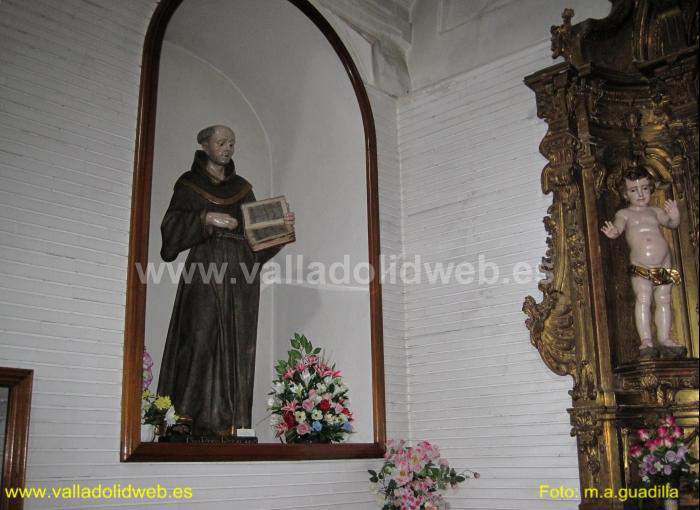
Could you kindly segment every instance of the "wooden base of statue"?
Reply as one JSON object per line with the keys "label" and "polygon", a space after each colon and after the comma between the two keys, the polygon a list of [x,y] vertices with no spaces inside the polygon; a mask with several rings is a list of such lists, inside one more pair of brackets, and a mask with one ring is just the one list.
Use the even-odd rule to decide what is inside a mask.
{"label": "wooden base of statue", "polygon": [[[525,78],[525,84],[535,92],[538,116],[546,121],[548,130],[539,148],[548,161],[541,175],[543,193],[552,195],[552,204],[544,220],[548,247],[542,266],[548,277],[539,284],[542,300],[527,296],[524,305],[531,341],[553,373],[572,376],[570,419],[578,450],[582,510],[663,508],[662,500],[620,500],[597,498],[593,494],[642,487],[637,467],[628,454],[631,436],[639,429],[654,426],[660,417],[672,414],[683,429],[693,455],[698,458],[698,94],[698,2],[638,0],[613,0],[609,17],[572,24],[573,10],[564,10],[562,25],[551,28],[553,56],[565,60]],[[600,229],[625,203],[618,190],[626,171],[642,167],[657,185],[649,206],[663,208],[666,199],[677,201],[681,224],[675,229],[661,229],[682,282],[671,287],[672,335],[680,348],[641,350],[635,323],[635,297],[628,275],[630,252],[624,239],[611,240]],[[680,508],[698,503],[694,495],[681,488]]]}

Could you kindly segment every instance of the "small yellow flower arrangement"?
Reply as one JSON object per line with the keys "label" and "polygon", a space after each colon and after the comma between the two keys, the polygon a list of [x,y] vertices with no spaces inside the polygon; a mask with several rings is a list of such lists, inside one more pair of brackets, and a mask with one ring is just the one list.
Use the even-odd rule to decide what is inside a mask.
{"label": "small yellow flower arrangement", "polygon": [[176,413],[169,396],[164,396],[158,395],[148,389],[144,389],[142,396],[142,423],[147,424],[151,424],[157,426],[161,426],[165,425],[164,429],[176,424],[179,417]]}

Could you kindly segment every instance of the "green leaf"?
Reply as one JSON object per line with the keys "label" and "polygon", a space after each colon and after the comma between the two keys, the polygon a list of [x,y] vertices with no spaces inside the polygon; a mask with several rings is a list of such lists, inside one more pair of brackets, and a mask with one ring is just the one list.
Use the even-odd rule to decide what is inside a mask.
{"label": "green leaf", "polygon": [[319,355],[317,354],[321,353],[321,350],[323,349],[319,348],[315,348],[313,351],[314,356],[315,355]]}
{"label": "green leaf", "polygon": [[298,339],[297,338],[293,338],[292,340],[291,338],[291,344],[295,349],[299,349],[300,347],[300,343]]}

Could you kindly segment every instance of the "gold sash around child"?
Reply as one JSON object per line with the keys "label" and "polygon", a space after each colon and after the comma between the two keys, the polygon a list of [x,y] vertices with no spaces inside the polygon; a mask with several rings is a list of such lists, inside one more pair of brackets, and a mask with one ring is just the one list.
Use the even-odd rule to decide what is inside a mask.
{"label": "gold sash around child", "polygon": [[646,268],[634,265],[630,265],[628,269],[628,274],[631,276],[637,276],[648,280],[652,282],[654,286],[673,284],[678,285],[682,282],[680,274],[676,269],[664,268]]}

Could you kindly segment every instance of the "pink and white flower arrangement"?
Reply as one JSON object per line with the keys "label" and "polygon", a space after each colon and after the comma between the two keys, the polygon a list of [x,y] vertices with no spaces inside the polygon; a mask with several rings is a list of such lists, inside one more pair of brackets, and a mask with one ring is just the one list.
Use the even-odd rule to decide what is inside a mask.
{"label": "pink and white flower arrangement", "polygon": [[455,486],[469,478],[479,478],[479,473],[468,470],[459,473],[449,466],[448,461],[440,456],[438,448],[426,441],[420,442],[414,447],[406,446],[405,440],[395,441],[389,440],[387,444],[387,450],[384,456],[384,463],[379,472],[369,470],[372,491],[376,493],[381,501],[383,510],[441,510],[448,507],[440,491]]}
{"label": "pink and white flower arrangement", "polygon": [[291,340],[292,350],[288,351],[288,359],[277,361],[276,368],[277,376],[269,393],[268,408],[271,413],[271,425],[280,441],[288,443],[328,443],[344,441],[353,431],[353,415],[349,408],[348,388],[343,381],[341,372],[320,357],[321,349],[315,348],[306,337],[295,333]]}
{"label": "pink and white flower arrangement", "polygon": [[659,421],[657,428],[639,429],[636,434],[635,444],[630,448],[629,453],[633,460],[639,463],[639,474],[644,483],[654,485],[664,485],[669,484],[677,488],[682,480],[687,481],[696,492],[698,484],[698,475],[691,470],[690,466],[699,462],[690,453],[684,441],[682,428],[677,424],[673,416],[669,415]]}

